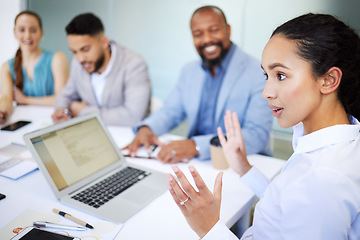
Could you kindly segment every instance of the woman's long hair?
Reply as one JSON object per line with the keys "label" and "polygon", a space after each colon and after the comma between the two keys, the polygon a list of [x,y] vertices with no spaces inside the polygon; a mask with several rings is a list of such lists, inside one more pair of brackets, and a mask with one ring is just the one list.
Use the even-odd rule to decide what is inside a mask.
{"label": "woman's long hair", "polygon": [[[23,87],[23,81],[22,64],[22,53],[20,47],[19,47],[17,51],[16,51],[14,63],[14,71],[16,76],[16,80],[15,84],[17,88],[22,89]],[[20,16],[25,14],[33,16],[37,19],[41,30],[42,30],[42,22],[40,16],[36,13],[32,11],[27,10],[20,12],[16,17],[14,23],[15,21],[15,26],[18,18]]]}

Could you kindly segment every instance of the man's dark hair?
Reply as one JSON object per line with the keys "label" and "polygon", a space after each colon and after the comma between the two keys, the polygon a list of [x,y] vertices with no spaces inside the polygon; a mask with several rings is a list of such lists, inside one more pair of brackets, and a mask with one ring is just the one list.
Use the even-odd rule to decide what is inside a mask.
{"label": "man's dark hair", "polygon": [[223,19],[225,24],[227,25],[227,21],[224,13],[219,7],[211,5],[205,5],[207,6],[203,6],[195,10],[193,14],[191,19],[198,13],[204,12],[207,11],[212,11],[220,13],[220,15],[221,15]]}
{"label": "man's dark hair", "polygon": [[104,28],[102,23],[100,19],[98,17],[91,13],[85,13],[75,16],[71,21],[66,27],[65,30],[66,28],[67,35],[73,34],[80,35],[89,35],[93,36],[98,34],[104,32]]}

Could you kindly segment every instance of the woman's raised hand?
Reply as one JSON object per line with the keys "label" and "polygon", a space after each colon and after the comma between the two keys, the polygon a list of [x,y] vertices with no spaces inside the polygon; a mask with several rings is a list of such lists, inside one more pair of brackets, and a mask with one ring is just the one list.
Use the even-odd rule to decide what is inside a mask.
{"label": "woman's raised hand", "polygon": [[243,139],[241,132],[241,128],[236,112],[232,113],[228,110],[227,111],[224,120],[226,132],[226,139],[225,137],[221,128],[222,127],[218,127],[217,132],[218,130],[218,136],[225,156],[228,162],[230,167],[236,172],[242,176],[252,167],[247,160],[245,147]]}

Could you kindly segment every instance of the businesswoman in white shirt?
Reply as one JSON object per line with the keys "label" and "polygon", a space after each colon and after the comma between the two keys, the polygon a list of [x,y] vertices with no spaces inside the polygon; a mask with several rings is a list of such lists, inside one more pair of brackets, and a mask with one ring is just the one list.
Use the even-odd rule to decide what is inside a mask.
{"label": "businesswoman in white shirt", "polygon": [[[289,21],[277,28],[264,49],[262,56],[262,65],[267,81],[263,94],[280,126],[286,128],[294,125],[293,147],[294,152],[278,176],[270,183],[256,168],[251,166],[247,160],[246,153],[237,116],[229,112],[225,115],[226,140],[220,128],[218,132],[226,157],[231,167],[254,192],[261,199],[255,208],[253,224],[243,235],[241,239],[324,239],[329,240],[360,239],[360,126],[358,120],[360,117],[360,40],[358,35],[342,22],[329,15],[315,14],[306,14]],[[180,170],[175,165],[173,168],[183,189],[172,175],[168,174],[169,182],[169,191],[194,231],[203,239],[238,239],[219,220],[222,183],[222,172],[216,178],[213,194],[206,186],[198,173],[193,167],[188,167],[199,190],[194,190]]]}

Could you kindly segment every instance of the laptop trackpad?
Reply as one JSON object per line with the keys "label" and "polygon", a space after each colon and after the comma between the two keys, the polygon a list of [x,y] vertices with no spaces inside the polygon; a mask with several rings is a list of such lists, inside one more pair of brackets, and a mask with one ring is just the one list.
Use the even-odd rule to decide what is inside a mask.
{"label": "laptop trackpad", "polygon": [[153,191],[156,189],[149,187],[151,186],[145,186],[141,185],[131,189],[132,190],[127,193],[126,192],[123,196],[124,199],[140,204],[143,204],[150,201],[156,195],[156,191]]}

